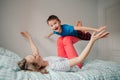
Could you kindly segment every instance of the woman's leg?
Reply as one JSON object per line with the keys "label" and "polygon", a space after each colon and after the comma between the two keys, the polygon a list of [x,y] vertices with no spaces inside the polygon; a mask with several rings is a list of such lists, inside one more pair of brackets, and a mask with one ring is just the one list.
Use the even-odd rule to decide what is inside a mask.
{"label": "woman's leg", "polygon": [[68,58],[68,57],[64,48],[63,42],[63,38],[65,37],[59,37],[57,41],[57,48],[58,54],[56,54],[60,57]]}
{"label": "woman's leg", "polygon": [[[80,40],[79,38],[72,36],[67,36],[62,39],[63,41],[63,45],[68,58],[69,59],[73,58],[78,57],[78,55],[73,45]],[[77,65],[81,68],[82,67],[82,63],[80,63]]]}

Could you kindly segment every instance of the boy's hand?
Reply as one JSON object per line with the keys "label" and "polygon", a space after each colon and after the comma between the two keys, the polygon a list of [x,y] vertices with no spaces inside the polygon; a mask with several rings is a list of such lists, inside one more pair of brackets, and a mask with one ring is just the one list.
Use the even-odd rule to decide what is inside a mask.
{"label": "boy's hand", "polygon": [[50,38],[48,37],[50,36],[45,36],[46,39]]}
{"label": "boy's hand", "polygon": [[46,39],[47,37],[47,39],[53,35],[53,32],[50,33],[46,36],[45,37]]}

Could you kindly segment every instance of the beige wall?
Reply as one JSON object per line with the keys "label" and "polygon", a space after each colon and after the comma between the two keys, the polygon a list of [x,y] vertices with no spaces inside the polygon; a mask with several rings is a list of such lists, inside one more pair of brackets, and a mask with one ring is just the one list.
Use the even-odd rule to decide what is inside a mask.
{"label": "beige wall", "polygon": [[[55,0],[0,0],[0,46],[4,47],[15,52],[21,56],[23,57],[24,56],[31,53],[31,50],[28,43],[25,39],[23,39],[19,33],[22,31],[29,31],[32,35],[34,40],[40,51],[43,56],[54,55],[56,55],[56,41],[58,36],[52,36],[51,39],[45,39],[44,36],[51,32],[51,31],[46,23],[46,19],[47,19],[49,15],[54,14],[58,16],[59,16],[62,21],[62,23],[66,23],[74,25],[78,20],[82,20],[83,24],[83,25],[88,26],[96,27],[98,24],[98,7],[97,0]],[[87,42],[81,41],[75,45],[76,48],[79,53],[80,53],[85,46]],[[95,58],[98,54],[97,50],[97,46],[96,43],[91,52],[91,56]]]}
{"label": "beige wall", "polygon": [[[48,39],[43,38],[51,31],[47,24],[46,23],[46,19],[47,19],[49,15],[54,14],[58,16],[62,21],[62,23],[65,23],[74,25],[78,20],[82,20],[84,26],[90,26],[95,27],[103,25],[109,25],[107,29],[111,32],[112,38],[107,39],[98,41],[94,46],[89,56],[89,58],[98,58],[108,60],[113,60],[119,62],[120,55],[118,54],[120,50],[119,45],[119,41],[117,40],[120,40],[119,35],[118,35],[120,31],[119,26],[120,20],[118,20],[119,15],[119,11],[115,10],[118,16],[118,18],[114,13],[114,8],[120,9],[119,8],[120,1],[118,0],[63,0],[65,1],[59,0],[0,0],[0,46],[1,46],[15,52],[17,54],[23,57],[26,55],[31,53],[31,50],[28,43],[25,39],[23,39],[19,33],[22,31],[29,31],[32,35],[34,40],[40,51],[43,56],[56,55],[57,52],[56,47],[56,41],[58,37],[58,36],[55,35]],[[83,50],[87,43],[86,41],[81,41],[76,44],[75,43],[75,47],[78,52],[78,54]],[[111,16],[109,15],[113,14],[112,15],[112,16],[117,18],[110,18]],[[114,26],[110,24],[115,24],[113,29],[112,27]],[[113,34],[117,31],[117,34]],[[110,22],[111,20],[115,20],[114,21]]]}
{"label": "beige wall", "polygon": [[107,39],[103,40],[100,42],[99,42],[98,46],[99,44],[98,49],[98,54],[99,52],[98,58],[102,59],[115,61],[120,63],[120,34],[119,36],[120,32],[120,0],[109,0],[109,3],[108,0],[99,0],[98,3],[98,23],[99,25],[104,24],[102,25],[107,25],[108,29],[107,27],[108,31],[109,29],[110,35]]}

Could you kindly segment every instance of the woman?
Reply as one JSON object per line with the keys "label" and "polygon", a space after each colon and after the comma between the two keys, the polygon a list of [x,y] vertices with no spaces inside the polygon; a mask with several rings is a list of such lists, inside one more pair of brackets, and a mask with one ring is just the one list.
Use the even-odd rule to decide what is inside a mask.
{"label": "woman", "polygon": [[78,68],[76,65],[79,63],[82,63],[88,55],[89,54],[92,47],[95,41],[101,38],[102,38],[106,37],[109,33],[110,32],[106,32],[105,29],[96,34],[96,32],[93,32],[93,33],[89,42],[85,48],[79,56],[71,59],[63,58],[55,56],[51,57],[42,58],[42,57],[38,51],[38,50],[33,41],[32,38],[28,32],[21,32],[22,36],[28,39],[29,40],[32,51],[33,54],[31,55],[26,56],[23,60],[19,61],[18,66],[19,64],[19,67],[23,70],[39,71],[42,73],[47,73],[46,69],[51,69],[55,71],[74,71],[73,68],[79,69]]}

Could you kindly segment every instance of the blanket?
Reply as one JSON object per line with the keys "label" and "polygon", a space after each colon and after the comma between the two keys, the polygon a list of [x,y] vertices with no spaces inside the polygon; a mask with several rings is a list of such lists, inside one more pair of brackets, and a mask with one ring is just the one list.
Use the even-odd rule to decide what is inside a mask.
{"label": "blanket", "polygon": [[120,64],[119,64],[115,62],[107,61],[97,59],[90,61],[92,60],[85,62],[82,68],[83,69],[81,69],[76,72],[60,72],[49,70],[49,74],[41,74],[40,72],[36,72],[26,71],[20,70],[20,69],[17,64],[18,61],[22,59],[22,58],[15,53],[9,50],[2,47],[0,47],[0,80],[120,80]]}

